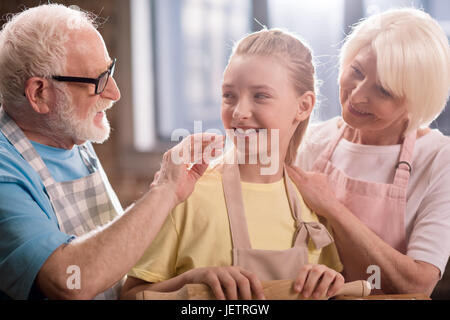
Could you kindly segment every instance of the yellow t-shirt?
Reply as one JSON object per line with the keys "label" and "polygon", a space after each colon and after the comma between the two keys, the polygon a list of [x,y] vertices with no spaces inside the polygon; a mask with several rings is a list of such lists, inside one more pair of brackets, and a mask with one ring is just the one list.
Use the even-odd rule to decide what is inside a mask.
{"label": "yellow t-shirt", "polygon": [[[220,172],[209,168],[196,185],[193,193],[187,200],[176,207],[167,218],[161,230],[135,267],[129,272],[130,276],[142,279],[152,283],[167,280],[194,268],[232,265],[232,243],[229,223]],[[252,249],[275,250],[285,250],[292,247],[295,230],[295,221],[291,213],[283,179],[277,182],[268,184],[261,184],[241,182],[245,212]],[[316,249],[310,240],[309,245],[309,263],[315,263],[324,264],[333,269],[341,272],[342,268],[334,242],[323,249]],[[302,220],[307,221],[318,221],[318,217],[305,205],[300,195],[296,189],[302,205]]]}

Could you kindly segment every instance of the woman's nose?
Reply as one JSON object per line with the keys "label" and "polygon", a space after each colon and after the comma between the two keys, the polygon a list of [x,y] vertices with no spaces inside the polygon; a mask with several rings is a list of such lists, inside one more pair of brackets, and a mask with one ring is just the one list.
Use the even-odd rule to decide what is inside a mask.
{"label": "woman's nose", "polygon": [[365,103],[367,103],[369,100],[366,84],[365,85],[364,81],[361,81],[356,83],[354,87],[351,91],[351,100],[352,104]]}

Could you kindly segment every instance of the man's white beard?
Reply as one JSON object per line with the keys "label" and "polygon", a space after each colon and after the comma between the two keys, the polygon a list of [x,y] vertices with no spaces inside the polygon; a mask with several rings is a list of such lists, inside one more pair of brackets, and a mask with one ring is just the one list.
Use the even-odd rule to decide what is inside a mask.
{"label": "man's white beard", "polygon": [[55,129],[66,136],[70,136],[74,141],[90,141],[96,143],[102,143],[108,139],[110,134],[110,125],[105,114],[102,119],[102,127],[95,126],[94,119],[97,113],[109,108],[113,105],[113,101],[100,98],[95,106],[89,112],[86,119],[80,119],[77,115],[72,102],[72,98],[68,92],[64,91],[58,91],[55,112],[50,120],[50,127]]}

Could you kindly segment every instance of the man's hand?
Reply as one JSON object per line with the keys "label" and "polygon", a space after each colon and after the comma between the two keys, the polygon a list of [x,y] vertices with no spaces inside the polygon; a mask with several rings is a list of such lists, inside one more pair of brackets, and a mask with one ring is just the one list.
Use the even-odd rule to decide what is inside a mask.
{"label": "man's hand", "polygon": [[155,188],[165,186],[174,194],[174,200],[176,205],[186,200],[193,191],[195,184],[207,169],[209,164],[213,157],[217,157],[223,152],[224,142],[224,137],[216,134],[203,133],[188,136],[176,146],[169,150],[164,154],[160,170],[155,174],[155,178],[150,187]]}

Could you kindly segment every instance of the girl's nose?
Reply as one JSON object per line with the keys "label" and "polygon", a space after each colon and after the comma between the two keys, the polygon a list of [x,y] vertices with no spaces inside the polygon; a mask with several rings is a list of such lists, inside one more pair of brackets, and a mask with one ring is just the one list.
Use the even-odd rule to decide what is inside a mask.
{"label": "girl's nose", "polygon": [[245,101],[239,101],[236,106],[233,112],[233,119],[238,120],[244,120],[250,118],[252,114],[251,109],[251,104]]}

